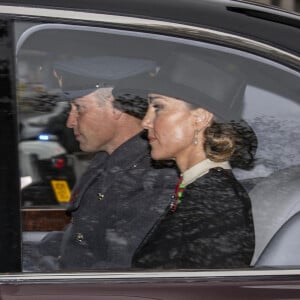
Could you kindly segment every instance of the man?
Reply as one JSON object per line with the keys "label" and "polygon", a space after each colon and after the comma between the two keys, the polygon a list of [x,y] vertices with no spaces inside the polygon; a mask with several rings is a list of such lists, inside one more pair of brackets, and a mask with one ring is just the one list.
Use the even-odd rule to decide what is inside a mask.
{"label": "man", "polygon": [[130,268],[133,254],[146,235],[151,229],[172,200],[173,191],[177,180],[177,171],[171,167],[163,167],[151,160],[147,141],[143,136],[141,121],[146,111],[147,105],[146,99],[132,96],[128,98],[114,99],[112,92],[113,87],[102,87],[86,95],[81,96],[71,101],[71,109],[66,126],[72,129],[82,151],[96,153],[89,167],[74,188],[68,209],[72,216],[72,221],[62,233],[50,233],[41,243],[39,249],[44,258],[44,263],[52,268],[69,269],[85,269]]}

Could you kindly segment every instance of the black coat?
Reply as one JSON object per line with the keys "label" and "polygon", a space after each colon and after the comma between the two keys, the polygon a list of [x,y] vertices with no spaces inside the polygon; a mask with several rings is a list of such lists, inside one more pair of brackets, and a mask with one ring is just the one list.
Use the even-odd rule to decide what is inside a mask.
{"label": "black coat", "polygon": [[133,266],[145,268],[220,268],[249,266],[254,249],[254,233],[250,200],[246,192],[234,177],[231,170],[216,168],[210,170],[207,174],[187,186],[183,194],[182,201],[173,213],[169,208],[165,215],[156,225],[139,247],[133,259]]}
{"label": "black coat", "polygon": [[[83,175],[78,184],[74,187],[70,205],[68,209],[72,216],[72,221],[64,231],[59,253],[58,252],[60,269],[85,269],[130,268],[132,257],[137,247],[171,202],[174,189],[178,176],[177,169],[156,165],[150,156],[148,142],[139,135],[129,140],[113,152],[110,156],[103,152],[96,155],[87,171]],[[45,256],[47,251],[43,250]]]}

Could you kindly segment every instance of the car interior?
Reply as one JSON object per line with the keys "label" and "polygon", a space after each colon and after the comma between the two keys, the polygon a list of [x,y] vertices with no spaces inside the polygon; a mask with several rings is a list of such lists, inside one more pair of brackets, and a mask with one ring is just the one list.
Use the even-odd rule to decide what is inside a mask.
{"label": "car interior", "polygon": [[[256,55],[218,45],[163,36],[104,28],[57,24],[37,24],[21,22],[16,26],[17,61],[20,120],[45,114],[33,104],[31,108],[27,102],[29,97],[35,97],[38,103],[48,103],[52,108],[58,105],[55,101],[39,97],[48,93],[53,96],[59,89],[56,78],[53,74],[53,67],[62,61],[78,61],[85,57],[96,57],[113,56],[134,57],[155,61],[158,67],[171,52],[190,51],[215,63],[244,74],[247,85],[243,103],[232,104],[241,118],[252,128],[257,140],[257,147],[252,166],[244,169],[235,168],[233,172],[248,192],[251,199],[255,231],[256,246],[251,266],[255,268],[268,267],[300,266],[300,233],[298,229],[300,225],[300,141],[297,135],[300,124],[300,96],[299,74],[293,70],[278,63]],[[70,189],[74,183],[74,177],[79,179],[91,156],[85,156],[76,149],[72,151],[67,151],[66,155],[69,166],[73,168],[75,174],[66,176],[63,180],[70,181]],[[23,234],[24,242],[34,242],[43,235],[43,231],[34,234],[25,230]],[[22,130],[37,129],[37,123],[30,119]],[[22,155],[23,165],[31,163],[36,150],[32,150],[29,163]],[[38,201],[23,208],[28,209],[30,205],[42,205]],[[25,141],[30,139],[25,137],[20,143],[20,149]],[[46,129],[42,127],[37,133],[41,133]],[[60,142],[59,135],[55,141]],[[58,203],[62,208],[65,204]],[[37,134],[29,140],[35,139]],[[59,114],[65,113],[59,110]],[[57,205],[54,200],[52,204]]]}

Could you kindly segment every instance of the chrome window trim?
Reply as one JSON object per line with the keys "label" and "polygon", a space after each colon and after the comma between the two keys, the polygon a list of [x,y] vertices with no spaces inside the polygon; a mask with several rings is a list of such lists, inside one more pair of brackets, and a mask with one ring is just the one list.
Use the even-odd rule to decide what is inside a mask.
{"label": "chrome window trim", "polygon": [[[157,33],[168,34],[214,42],[237,47],[242,50],[250,51],[268,58],[278,60],[300,70],[300,57],[267,44],[231,34],[226,33],[219,31],[171,22],[152,20],[148,20],[140,18],[103,14],[65,10],[2,5],[0,5],[0,15],[12,15],[22,17],[37,17],[54,18],[57,20],[69,20],[95,22],[105,25],[114,26],[123,25],[138,30],[151,30]],[[211,279],[216,278],[220,279],[230,277],[254,277],[261,276],[265,277],[288,276],[300,276],[300,269],[290,269],[262,270],[250,269],[248,270],[240,270],[186,271],[134,272],[89,272],[67,273],[34,273],[0,274],[0,284],[19,283],[24,283],[63,280],[128,280],[132,279],[147,280],[160,278],[161,279]]]}
{"label": "chrome window trim", "polygon": [[0,14],[6,14],[24,17],[38,17],[53,18],[63,20],[83,21],[100,23],[104,25],[117,26],[123,25],[138,30],[151,30],[152,32],[164,34],[174,35],[196,39],[203,39],[203,40],[237,47],[242,50],[247,50],[252,52],[284,63],[299,70],[300,68],[300,57],[283,50],[261,42],[255,41],[251,39],[215,30],[166,21],[150,20],[135,17],[121,16],[107,14],[84,12],[68,10],[43,8],[0,5]]}
{"label": "chrome window trim", "polygon": [[257,270],[253,269],[251,270],[229,270],[225,271],[221,270],[203,271],[151,271],[147,272],[143,271],[139,272],[134,271],[132,272],[77,272],[67,273],[63,272],[59,273],[36,273],[4,274],[0,274],[0,284],[19,283],[28,283],[36,281],[41,282],[47,282],[60,280],[75,281],[84,281],[88,283],[86,280],[110,280],[114,281],[138,279],[140,283],[142,281],[146,282],[152,280],[162,279],[174,280],[179,279],[187,281],[194,280],[203,280],[216,279],[220,280],[228,278],[240,278],[266,277],[265,279],[272,277],[273,279],[279,276],[300,276],[300,270],[291,269],[291,270],[286,269],[278,270]]}

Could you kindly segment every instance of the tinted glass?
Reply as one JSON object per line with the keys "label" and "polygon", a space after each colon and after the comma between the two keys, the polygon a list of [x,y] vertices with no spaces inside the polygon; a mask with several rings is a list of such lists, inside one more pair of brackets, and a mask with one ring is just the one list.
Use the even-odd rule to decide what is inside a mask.
{"label": "tinted glass", "polygon": [[[17,23],[15,28],[17,64],[17,94],[20,135],[19,153],[23,212],[35,208],[36,219],[41,210],[55,207],[63,212],[71,198],[71,190],[82,175],[94,154],[81,151],[71,129],[66,127],[71,100],[84,95],[100,87],[117,86],[115,97],[148,97],[149,93],[156,93],[182,99],[189,99],[190,104],[211,110],[221,122],[238,122],[245,125],[242,134],[250,144],[250,150],[239,154],[230,164],[235,175],[250,196],[255,230],[256,246],[252,266],[275,233],[289,217],[297,213],[299,205],[295,195],[299,195],[300,142],[298,137],[300,125],[299,73],[284,66],[248,53],[211,44],[151,34],[101,28],[53,24],[43,24]],[[62,214],[52,215],[49,209],[49,219],[40,227],[23,223],[24,251],[24,271],[28,269],[26,257],[32,255],[34,245],[48,231],[62,229],[69,219]],[[26,222],[37,223],[25,218]]]}

